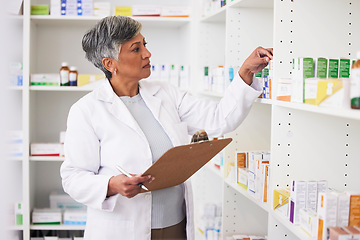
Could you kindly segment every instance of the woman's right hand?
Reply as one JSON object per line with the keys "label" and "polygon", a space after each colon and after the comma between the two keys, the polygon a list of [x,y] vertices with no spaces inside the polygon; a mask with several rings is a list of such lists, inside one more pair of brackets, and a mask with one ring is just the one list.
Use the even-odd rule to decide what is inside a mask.
{"label": "woman's right hand", "polygon": [[128,177],[122,174],[119,175],[111,177],[108,184],[108,188],[107,197],[120,193],[119,194],[128,198],[131,198],[137,195],[141,190],[140,183],[145,184],[149,183],[155,179],[149,175],[145,176],[137,175],[133,175],[132,177]]}

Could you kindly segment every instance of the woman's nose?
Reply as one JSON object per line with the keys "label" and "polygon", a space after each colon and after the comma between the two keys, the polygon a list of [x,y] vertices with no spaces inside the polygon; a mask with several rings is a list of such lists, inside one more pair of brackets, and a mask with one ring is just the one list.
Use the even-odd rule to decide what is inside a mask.
{"label": "woman's nose", "polygon": [[144,60],[146,58],[150,58],[151,57],[151,53],[146,47],[143,55]]}

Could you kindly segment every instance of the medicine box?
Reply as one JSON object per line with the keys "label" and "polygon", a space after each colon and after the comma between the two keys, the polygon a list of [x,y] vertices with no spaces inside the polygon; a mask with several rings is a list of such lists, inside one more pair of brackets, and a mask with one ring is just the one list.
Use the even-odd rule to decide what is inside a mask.
{"label": "medicine box", "polygon": [[338,227],[330,227],[329,230],[329,239],[332,240],[347,240],[352,239],[352,238],[351,234],[343,229],[344,228]]}
{"label": "medicine box", "polygon": [[86,211],[82,210],[70,210],[68,209],[64,211],[64,220],[63,220],[65,225],[86,225],[87,218],[87,214]]}
{"label": "medicine box", "polygon": [[247,190],[248,180],[248,170],[245,168],[238,168],[237,174],[238,178],[237,177],[238,181],[239,182],[237,182],[239,186],[246,190]]}
{"label": "medicine box", "polygon": [[60,84],[60,75],[58,74],[31,74],[31,85],[42,85],[59,86]]}
{"label": "medicine box", "polygon": [[357,227],[351,226],[347,226],[343,227],[344,230],[350,234],[351,234],[352,240],[360,240],[360,231]]}
{"label": "medicine box", "polygon": [[274,189],[273,194],[273,210],[274,210],[280,213],[282,216],[287,217],[288,215],[288,210],[290,194],[290,191],[286,189],[280,188],[276,189]]}
{"label": "medicine box", "polygon": [[337,202],[338,198],[337,195],[332,192],[320,192],[318,198],[318,204],[317,211],[319,219],[318,220],[318,236],[319,236],[318,240],[327,240],[328,235],[327,230],[327,228],[336,226],[337,222]]}
{"label": "medicine box", "polygon": [[352,226],[360,226],[360,194],[356,194],[348,193],[350,196],[350,204],[349,221],[349,225]]}
{"label": "medicine box", "polygon": [[304,207],[314,210],[316,213],[317,207],[317,194],[318,196],[317,187],[317,181],[309,181],[307,182],[306,191],[306,206]]}
{"label": "medicine box", "polygon": [[313,237],[317,236],[318,230],[318,217],[316,213],[313,209],[306,208],[302,208],[299,212],[300,223],[300,227],[307,233],[312,237]]}
{"label": "medicine box", "polygon": [[31,146],[31,156],[60,156],[60,152],[61,144],[59,143],[32,143]]}
{"label": "medicine box", "polygon": [[87,207],[83,204],[77,202],[71,198],[68,194],[60,193],[51,193],[49,197],[50,203],[50,208],[67,209],[85,210],[86,208]]}
{"label": "medicine box", "polygon": [[101,74],[79,74],[78,77],[78,85],[79,87],[90,83],[93,83],[99,80],[105,79],[105,75]]}
{"label": "medicine box", "polygon": [[49,5],[32,5],[31,8],[31,15],[49,15]]}
{"label": "medicine box", "polygon": [[291,101],[292,89],[292,80],[288,78],[282,78],[280,79],[279,79],[277,87],[277,94],[276,98],[277,100],[290,102]]}
{"label": "medicine box", "polygon": [[55,224],[53,225],[61,224],[62,220],[62,213],[60,209],[55,209],[46,208],[42,209],[34,209],[32,215],[32,220],[33,224]]}
{"label": "medicine box", "polygon": [[162,7],[161,12],[161,17],[189,17],[190,13],[190,12],[189,8],[183,7],[170,7],[166,6],[168,7]]}
{"label": "medicine box", "polygon": [[294,102],[299,103],[303,103],[305,99],[305,79],[312,78],[314,77],[314,63],[312,58],[298,58],[300,59],[295,59],[294,69],[294,73],[292,77],[292,94],[291,101]]}
{"label": "medicine box", "polygon": [[289,219],[293,224],[299,224],[299,220],[300,220],[299,216],[299,212],[301,208],[305,208],[306,204],[306,190],[307,182],[305,181],[294,181],[296,180],[292,181],[292,182],[290,194]]}
{"label": "medicine box", "polygon": [[122,16],[132,16],[132,7],[126,6],[119,6],[115,7],[115,16],[119,15]]}
{"label": "medicine box", "polygon": [[146,16],[155,17],[159,17],[161,14],[161,7],[156,6],[152,5],[133,5],[133,7],[132,12],[133,16],[142,17]]}

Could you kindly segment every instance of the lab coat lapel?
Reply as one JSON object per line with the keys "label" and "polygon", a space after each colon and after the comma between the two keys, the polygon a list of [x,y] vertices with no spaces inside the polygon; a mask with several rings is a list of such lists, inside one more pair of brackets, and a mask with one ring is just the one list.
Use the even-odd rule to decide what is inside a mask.
{"label": "lab coat lapel", "polygon": [[108,80],[103,86],[98,89],[97,95],[97,99],[108,103],[112,105],[110,107],[109,109],[111,114],[112,114],[119,120],[131,128],[136,132],[147,142],[146,136],[144,134],[142,130],[126,106],[121,100],[115,93],[112,88]]}
{"label": "lab coat lapel", "polygon": [[150,110],[153,114],[156,120],[157,119],[159,122],[159,117],[161,105],[161,99],[158,98],[154,96],[158,91],[160,88],[160,86],[156,85],[153,86],[151,85],[144,87],[144,82],[142,81],[140,81],[140,86],[139,88],[140,94],[144,100],[146,104]]}
{"label": "lab coat lapel", "polygon": [[149,108],[153,114],[155,118],[160,124],[163,128],[166,133],[169,137],[171,141],[174,146],[179,145],[179,142],[177,138],[177,134],[175,129],[174,128],[172,119],[170,115],[166,110],[166,109],[161,107],[162,102],[161,98],[157,97],[156,94],[160,89],[161,88],[159,85],[153,84],[148,84],[147,80],[144,80],[140,81],[140,93],[146,104]]}

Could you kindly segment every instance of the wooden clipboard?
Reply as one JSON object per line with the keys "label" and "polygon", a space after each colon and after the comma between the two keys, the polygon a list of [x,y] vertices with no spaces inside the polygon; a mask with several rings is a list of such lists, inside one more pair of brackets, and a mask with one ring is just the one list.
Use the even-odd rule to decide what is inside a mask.
{"label": "wooden clipboard", "polygon": [[[143,176],[148,175],[155,177],[155,180],[148,184],[143,184],[151,191],[171,187],[178,185],[184,182],[215,156],[217,154],[229,144],[233,140],[230,138],[200,142],[175,147],[170,149],[166,152],[148,169],[142,174]],[[143,188],[141,192],[147,192]]]}

